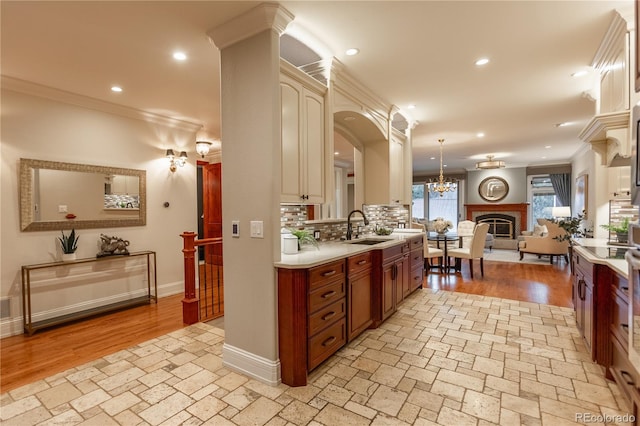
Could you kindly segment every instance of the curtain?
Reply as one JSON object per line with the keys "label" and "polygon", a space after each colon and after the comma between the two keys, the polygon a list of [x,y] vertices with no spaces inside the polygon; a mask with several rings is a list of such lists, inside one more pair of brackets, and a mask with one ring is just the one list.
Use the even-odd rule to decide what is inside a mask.
{"label": "curtain", "polygon": [[562,206],[571,206],[571,189],[570,174],[550,174],[550,180],[555,192],[556,196],[559,200]]}

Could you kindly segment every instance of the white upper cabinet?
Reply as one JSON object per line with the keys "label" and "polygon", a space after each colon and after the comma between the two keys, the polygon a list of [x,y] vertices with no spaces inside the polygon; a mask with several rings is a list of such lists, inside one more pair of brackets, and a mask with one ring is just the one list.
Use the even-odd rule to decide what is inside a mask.
{"label": "white upper cabinet", "polygon": [[325,198],[325,104],[323,94],[305,84],[300,80],[281,74],[281,134],[282,138],[281,153],[282,164],[281,171],[281,201],[311,204],[323,203]]}
{"label": "white upper cabinet", "polygon": [[404,196],[404,189],[405,185],[404,178],[404,143],[398,138],[392,137],[389,143],[389,173],[390,203],[394,204],[399,203],[405,203]]}

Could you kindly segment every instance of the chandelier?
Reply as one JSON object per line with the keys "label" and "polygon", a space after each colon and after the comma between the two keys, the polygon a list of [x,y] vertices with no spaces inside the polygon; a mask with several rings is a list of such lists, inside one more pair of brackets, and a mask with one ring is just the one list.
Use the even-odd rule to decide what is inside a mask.
{"label": "chandelier", "polygon": [[445,192],[455,191],[457,186],[457,180],[449,178],[445,178],[443,174],[443,147],[444,139],[437,139],[440,144],[440,173],[438,178],[431,178],[424,184],[427,186],[428,192],[438,192],[441,198]]}

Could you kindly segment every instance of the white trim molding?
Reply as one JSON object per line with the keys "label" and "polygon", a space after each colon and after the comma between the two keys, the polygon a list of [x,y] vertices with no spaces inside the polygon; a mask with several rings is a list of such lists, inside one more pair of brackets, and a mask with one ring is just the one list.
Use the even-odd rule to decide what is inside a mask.
{"label": "white trim molding", "polygon": [[225,343],[223,345],[223,365],[232,369],[240,372],[256,379],[271,386],[277,386],[281,381],[281,365],[279,360],[270,360]]}

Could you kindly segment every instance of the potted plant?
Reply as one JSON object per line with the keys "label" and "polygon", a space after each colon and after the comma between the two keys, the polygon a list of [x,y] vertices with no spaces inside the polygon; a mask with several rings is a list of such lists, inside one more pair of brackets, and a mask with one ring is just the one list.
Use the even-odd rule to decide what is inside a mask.
{"label": "potted plant", "polygon": [[76,256],[75,252],[77,248],[77,243],[79,238],[76,234],[74,228],[67,237],[64,233],[64,231],[61,231],[62,237],[57,237],[60,242],[62,251],[62,260],[65,261],[75,260]]}
{"label": "potted plant", "polygon": [[304,229],[290,229],[291,233],[298,238],[298,249],[300,250],[301,246],[305,244],[310,244],[317,248],[318,248],[318,243],[311,233]]}
{"label": "potted plant", "polygon": [[570,247],[574,244],[572,238],[579,237],[584,237],[585,235],[584,231],[581,227],[582,222],[584,218],[584,209],[583,212],[575,217],[570,217],[566,219],[551,219],[551,221],[557,224],[561,228],[565,231],[564,235],[553,237],[559,241],[564,241],[569,240]]}
{"label": "potted plant", "polygon": [[628,235],[630,219],[631,218],[625,217],[620,223],[616,224],[607,224],[601,225],[601,227],[615,233],[618,243],[628,243]]}

